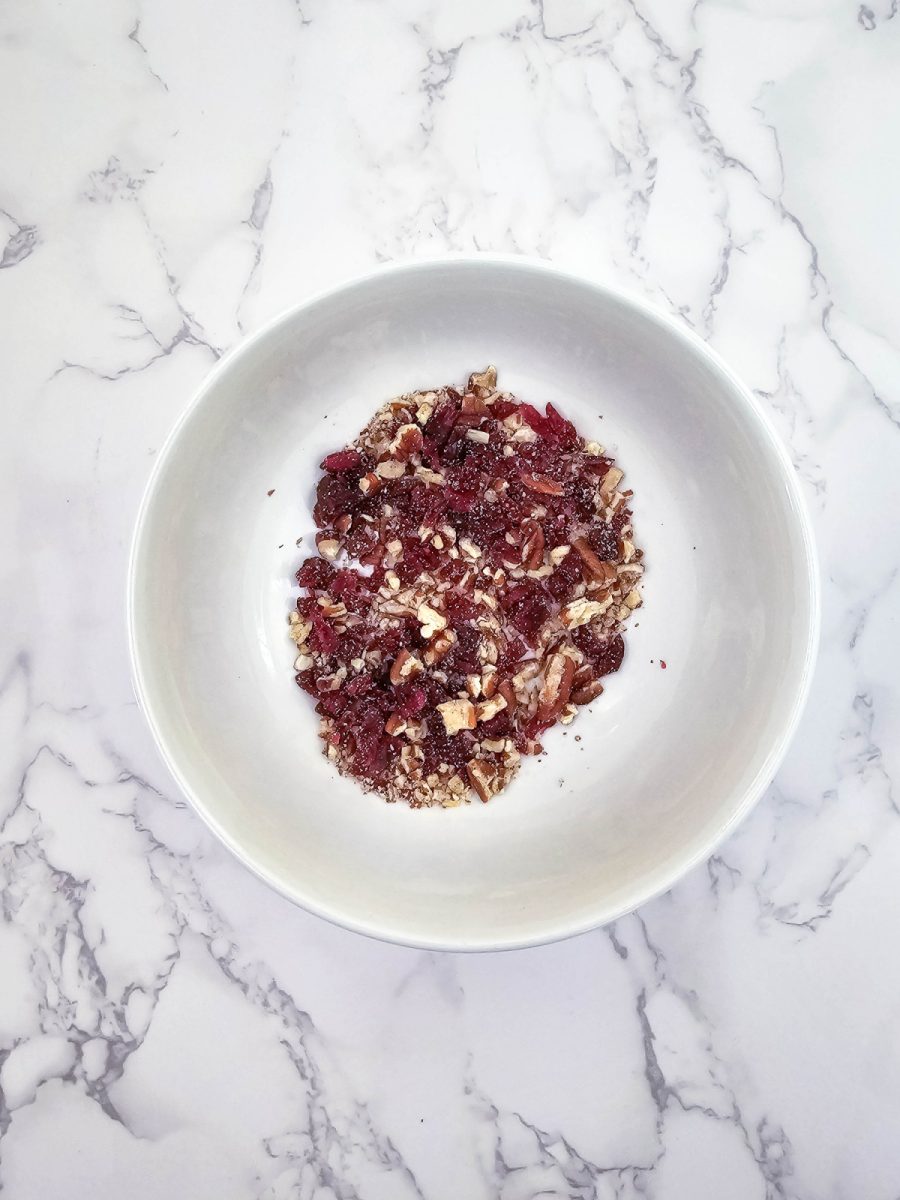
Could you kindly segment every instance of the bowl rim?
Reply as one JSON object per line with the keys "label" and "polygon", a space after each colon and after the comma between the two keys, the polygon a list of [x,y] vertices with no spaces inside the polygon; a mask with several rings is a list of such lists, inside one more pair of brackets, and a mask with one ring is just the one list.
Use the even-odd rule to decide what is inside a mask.
{"label": "bowl rim", "polygon": [[[821,587],[819,563],[809,508],[792,461],[768,414],[752,391],[696,332],[650,301],[616,284],[530,256],[489,252],[456,252],[384,263],[319,290],[280,311],[228,350],[204,377],[164,439],[147,480],[138,509],[127,561],[126,604],[127,637],[133,690],[161,759],[195,812],[242,865],[279,894],[301,908],[340,927],[384,942],[420,949],[454,952],[494,952],[551,944],[600,928],[630,913],[664,893],[717,850],[757,804],[780,767],[794,737],[810,693],[821,633]],[[487,935],[483,940],[425,937],[378,923],[325,904],[276,879],[233,838],[190,785],[160,732],[146,685],[138,649],[135,613],[137,572],[149,518],[163,471],[185,425],[235,362],[297,316],[338,295],[394,276],[424,272],[455,265],[462,267],[502,267],[586,287],[638,313],[679,340],[692,353],[705,360],[744,405],[750,418],[773,452],[794,511],[806,570],[806,642],[802,668],[789,714],[752,781],[746,787],[728,818],[702,840],[693,852],[667,868],[660,868],[623,903],[598,909],[589,916],[540,928],[533,934],[500,939]]]}

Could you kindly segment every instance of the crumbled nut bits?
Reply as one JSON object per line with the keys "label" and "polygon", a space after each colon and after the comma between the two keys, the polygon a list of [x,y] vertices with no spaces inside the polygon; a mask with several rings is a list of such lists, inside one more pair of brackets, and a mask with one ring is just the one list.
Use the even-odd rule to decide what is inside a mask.
{"label": "crumbled nut bits", "polygon": [[471,375],[463,393],[449,387],[404,395],[385,404],[351,445],[324,458],[314,511],[318,555],[306,559],[296,575],[303,592],[290,616],[290,634],[297,648],[296,681],[316,702],[326,754],[340,770],[392,801],[453,807],[476,797],[485,802],[504,788],[519,768],[521,754],[541,754],[540,734],[558,721],[565,724],[603,691],[601,678],[619,669],[624,654],[621,626],[641,603],[642,553],[633,542],[628,490],[622,490],[623,474],[596,442],[587,441],[549,404],[544,414],[498,390],[495,368]]}

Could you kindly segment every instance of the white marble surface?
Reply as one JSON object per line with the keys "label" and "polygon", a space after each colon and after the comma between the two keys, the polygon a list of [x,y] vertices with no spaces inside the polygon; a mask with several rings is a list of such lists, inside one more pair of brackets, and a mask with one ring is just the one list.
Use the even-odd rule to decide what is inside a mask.
{"label": "white marble surface", "polygon": [[[0,699],[0,1183],[10,1200],[159,1200],[593,1197],[662,1200],[895,1200],[900,1194],[900,795],[900,641],[897,630],[900,481],[900,140],[900,20],[893,0],[355,0],[89,0],[84,5],[32,0],[0,6],[0,342],[3,660]],[[762,395],[792,451],[815,514],[825,583],[825,632],[812,702],[787,763],[757,811],[712,860],[655,903],[611,928],[552,948],[477,958],[432,955],[369,942],[297,911],[241,870],[186,807],[161,766],[131,695],[123,626],[124,559],[139,496],[161,439],[216,356],[285,305],[382,259],[471,248],[529,252],[611,279],[683,315]]]}

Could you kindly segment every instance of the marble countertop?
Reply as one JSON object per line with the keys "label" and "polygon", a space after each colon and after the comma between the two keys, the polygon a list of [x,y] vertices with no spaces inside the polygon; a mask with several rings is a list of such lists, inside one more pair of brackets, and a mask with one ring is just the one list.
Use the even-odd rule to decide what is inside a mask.
{"label": "marble countertop", "polygon": [[[900,291],[900,27],[896,0],[336,0],[33,2],[0,8],[0,255],[2,622],[0,720],[0,1185],[10,1200],[301,1200],[600,1198],[604,1200],[896,1200],[900,1192],[900,855],[899,736]],[[608,279],[664,306],[707,339],[761,396],[791,450],[815,516],[824,578],[824,632],[813,696],[788,761],[756,811],[718,853],[665,896],[608,929],[535,951],[467,957],[418,952],[367,941],[294,909],[243,870],[188,809],[161,765],[131,693],[123,620],[124,566],[137,504],[157,450],[179,411],[220,354],[287,304],[382,260],[474,248],[529,253]]]}

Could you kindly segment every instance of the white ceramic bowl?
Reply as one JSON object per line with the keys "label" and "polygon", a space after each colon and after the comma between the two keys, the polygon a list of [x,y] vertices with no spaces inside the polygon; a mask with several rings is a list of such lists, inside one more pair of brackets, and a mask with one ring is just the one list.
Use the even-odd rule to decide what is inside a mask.
{"label": "white ceramic bowl", "polygon": [[[136,689],[162,754],[197,811],[246,865],[296,903],[347,927],[398,942],[460,950],[516,947],[565,937],[613,919],[660,892],[713,850],[755,803],[783,756],[807,693],[818,633],[818,590],[811,531],[791,464],[752,395],[695,336],[642,302],[528,260],[474,256],[384,269],[318,297],[278,318],[218,364],[194,399],[159,457],[138,521],[130,572],[129,619]],[[517,780],[499,798],[453,810],[412,810],[363,793],[321,757],[311,701],[294,684],[285,616],[296,595],[297,535],[312,543],[311,503],[321,457],[351,439],[381,401],[403,391],[458,381],[491,361],[499,367],[501,386],[538,405],[552,400],[584,433],[613,449],[633,491],[636,536],[646,553],[645,603],[628,633],[625,665],[564,736],[558,727],[545,738],[546,756],[525,761]]]}

